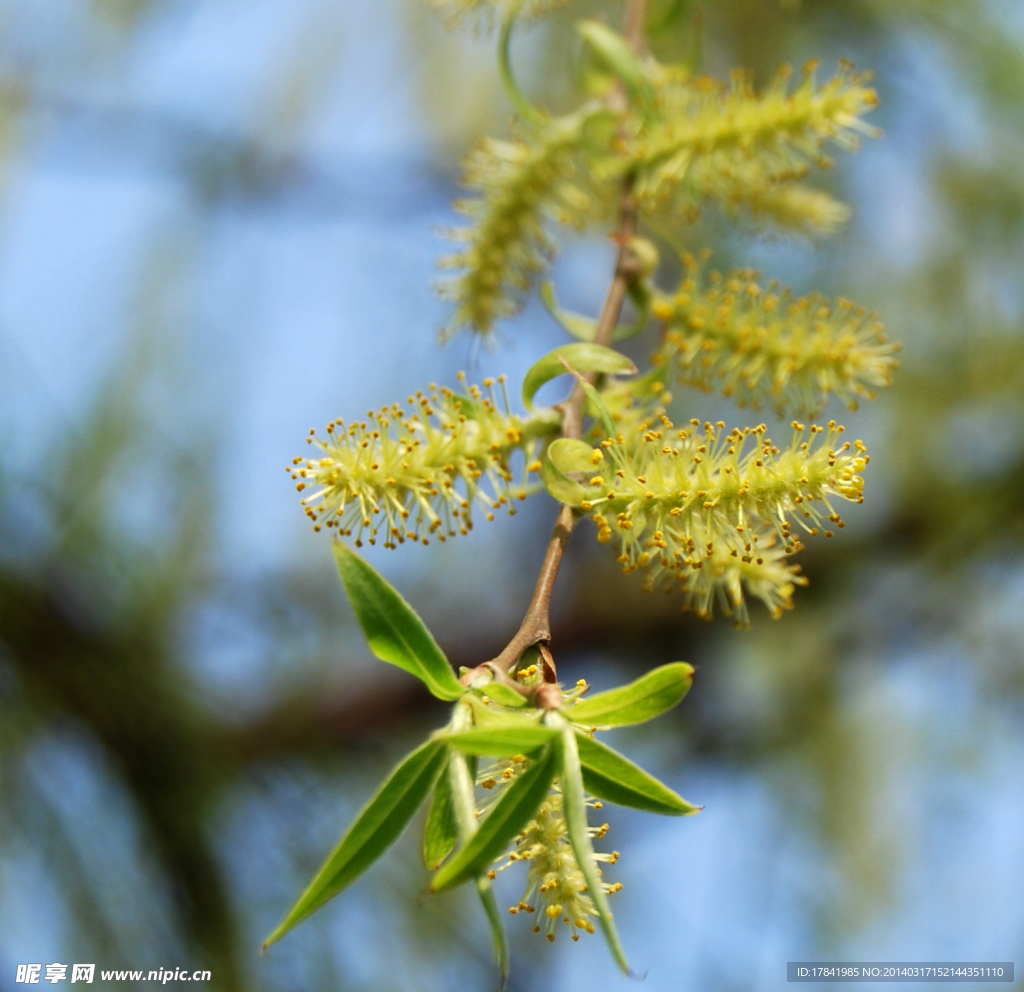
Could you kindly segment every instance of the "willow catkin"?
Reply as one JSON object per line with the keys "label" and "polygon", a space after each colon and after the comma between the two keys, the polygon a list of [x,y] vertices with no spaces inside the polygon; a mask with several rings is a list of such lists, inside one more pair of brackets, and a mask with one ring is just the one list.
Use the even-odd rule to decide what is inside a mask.
{"label": "willow catkin", "polygon": [[[428,544],[431,534],[441,541],[471,529],[474,504],[490,520],[500,506],[515,514],[514,501],[527,498],[545,435],[558,426],[540,417],[525,419],[510,413],[506,397],[500,409],[490,379],[484,381],[486,393],[471,384],[464,395],[437,385],[408,398],[409,411],[397,404],[367,414],[367,420],[346,424],[340,419],[328,423],[325,438],[311,431],[307,441],[321,451],[321,457],[306,459],[297,456],[288,467],[298,491],[313,490],[300,501],[315,530],[331,529],[361,546],[365,537],[372,545],[383,530],[383,546],[391,548],[410,540]],[[522,457],[517,483],[511,458],[518,453]]]}
{"label": "willow catkin", "polygon": [[875,390],[890,384],[898,363],[895,356],[900,346],[889,341],[877,316],[843,298],[833,303],[816,293],[800,298],[771,282],[765,287],[751,270],[738,270],[724,277],[714,272],[705,278],[701,263],[690,255],[684,256],[685,276],[677,292],[654,303],[653,312],[665,325],[663,344],[653,359],[665,377],[708,391],[718,389],[744,406],[764,407],[810,416],[821,410],[833,394],[854,409],[860,399],[874,399]]}
{"label": "willow catkin", "polygon": [[693,422],[678,431],[664,414],[654,423],[641,423],[638,437],[619,436],[603,441],[595,473],[588,481],[589,495],[578,504],[597,524],[599,542],[616,544],[624,572],[645,571],[648,591],[661,584],[677,588],[684,596],[684,607],[709,617],[716,601],[742,625],[748,622],[744,590],[762,600],[774,617],[790,607],[795,586],[805,584],[798,567],[786,559],[803,548],[793,524],[808,535],[834,536],[832,528],[845,526],[834,506],[839,501],[863,502],[863,471],[869,460],[861,441],[841,442],[842,427],[831,421],[827,428],[794,423],[791,445],[781,450],[766,436],[764,426],[726,431],[725,425]]}

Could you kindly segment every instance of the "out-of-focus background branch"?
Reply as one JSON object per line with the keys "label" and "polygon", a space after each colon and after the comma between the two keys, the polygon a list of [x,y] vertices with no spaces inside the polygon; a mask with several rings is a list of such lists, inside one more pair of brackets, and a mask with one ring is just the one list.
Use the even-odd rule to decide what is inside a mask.
{"label": "out-of-focus background branch", "polygon": [[[310,427],[399,398],[470,363],[467,343],[435,344],[446,311],[429,289],[462,155],[480,131],[502,132],[510,110],[497,88],[488,38],[446,33],[424,4],[184,0],[0,2],[1,212],[0,238],[0,990],[21,961],[95,961],[99,968],[211,967],[216,988],[329,990],[490,988],[489,937],[461,893],[425,902],[415,837],[262,960],[255,950],[392,761],[444,717],[415,681],[370,659],[333,574],[328,546],[308,532],[283,469]],[[645,596],[582,527],[556,595],[553,644],[563,678],[607,685],[679,657],[699,665],[693,694],[668,718],[621,735],[621,744],[707,810],[687,822],[612,814],[622,935],[652,989],[775,988],[787,958],[1013,958],[1024,926],[1024,793],[1021,789],[1024,595],[1024,182],[1024,20],[1013,2],[955,0],[661,0],[652,4],[653,45],[662,58],[692,54],[699,31],[709,72],[747,65],[764,81],[779,63],[845,57],[877,71],[884,136],[821,180],[855,207],[850,230],[820,246],[763,237],[708,216],[686,236],[691,247],[714,246],[717,265],[752,264],[803,289],[825,288],[879,310],[906,350],[896,386],[856,414],[830,410],[869,444],[868,498],[836,540],[809,542],[796,611],[775,623],[760,611],[748,632],[683,616],[672,598]],[[373,558],[424,614],[455,665],[495,655],[519,622],[553,509],[540,495],[515,519],[477,527],[468,539]],[[578,80],[563,58],[577,15],[616,16],[615,4],[582,2],[515,40],[523,84],[541,104],[568,107]],[[608,988],[617,981],[598,943],[548,947],[512,920],[516,989]],[[613,246],[573,235],[555,271],[564,305],[594,312],[610,270]],[[519,375],[560,337],[534,304],[478,360],[477,373]],[[677,392],[678,413],[742,420],[723,400]]]}

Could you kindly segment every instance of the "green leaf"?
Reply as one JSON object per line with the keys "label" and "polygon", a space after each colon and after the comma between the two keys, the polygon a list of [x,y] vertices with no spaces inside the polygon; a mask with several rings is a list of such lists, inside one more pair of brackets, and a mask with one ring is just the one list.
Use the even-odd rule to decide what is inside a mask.
{"label": "green leaf", "polygon": [[334,550],[337,566],[346,591],[371,650],[379,659],[394,664],[421,679],[435,697],[449,701],[460,698],[466,690],[458,681],[447,660],[421,619],[402,597],[376,570],[340,541],[335,540]]}
{"label": "green leaf", "polygon": [[[465,755],[452,751],[446,777],[449,783],[450,793],[460,836],[464,845],[477,832],[478,824],[474,810],[475,803],[473,782],[476,769],[471,769]],[[500,992],[504,990],[508,977],[510,964],[507,940],[501,916],[488,880],[478,875],[475,882],[492,934],[495,957],[500,973]],[[468,717],[466,711],[457,712],[455,719],[456,727],[464,723]]]}
{"label": "green leaf", "polygon": [[579,472],[584,473],[597,473],[604,456],[599,451],[598,461],[594,460],[595,449],[585,441],[568,438],[562,438],[555,441],[549,446],[548,453],[552,462],[562,473],[567,474]]}
{"label": "green leaf", "polygon": [[498,65],[500,77],[507,95],[516,111],[521,118],[535,126],[543,126],[549,119],[547,115],[536,108],[523,94],[516,81],[511,65],[511,39],[512,29],[519,11],[519,4],[512,4],[503,22],[498,42]]}
{"label": "green leaf", "polygon": [[693,681],[694,669],[689,664],[678,662],[656,668],[630,684],[583,699],[563,711],[572,722],[605,728],[642,723],[657,716],[678,704],[687,693]]}
{"label": "green leaf", "polygon": [[568,370],[578,382],[585,395],[601,420],[605,432],[608,437],[615,437],[615,431],[613,419],[598,390],[575,368],[569,365]]}
{"label": "green leaf", "polygon": [[679,816],[697,813],[701,808],[690,803],[627,758],[600,742],[581,734],[577,734],[577,747],[583,771],[583,779],[586,789],[593,795],[617,804],[665,815]]}
{"label": "green leaf", "polygon": [[464,844],[476,831],[478,824],[475,814],[474,784],[476,769],[470,767],[470,763],[464,755],[456,751],[451,751],[448,770],[448,776],[453,806],[460,839]]}
{"label": "green leaf", "polygon": [[445,763],[447,750],[442,741],[434,739],[427,742],[407,756],[393,771],[360,813],[319,871],[277,928],[265,939],[264,950],[350,884],[394,843],[430,791]]}
{"label": "green leaf", "polygon": [[576,506],[593,494],[587,486],[568,477],[570,473],[593,473],[599,471],[600,462],[594,463],[593,456],[595,449],[585,442],[567,438],[563,438],[553,442],[547,449],[542,475],[545,486],[549,493],[561,502]]}
{"label": "green leaf", "polygon": [[[543,304],[552,318],[569,334],[581,341],[593,341],[597,328],[597,321],[580,314],[560,308],[554,294],[553,282],[547,281],[540,284],[538,293]],[[649,306],[644,306],[642,302],[635,300],[640,308],[636,319],[628,325],[618,325],[613,332],[612,341],[627,340],[637,335],[646,327],[649,316]],[[631,284],[630,292],[633,297],[633,288]]]}
{"label": "green leaf", "polygon": [[613,420],[597,389],[582,376],[575,375],[587,398],[597,413],[607,437],[616,437]]}
{"label": "green leaf", "polygon": [[604,67],[619,77],[633,95],[648,103],[654,98],[654,90],[643,64],[626,39],[620,34],[598,21],[587,20],[578,22],[576,29],[591,48]]}
{"label": "green leaf", "polygon": [[574,337],[582,341],[592,341],[596,333],[597,321],[576,313],[562,309],[558,306],[554,293],[553,282],[545,281],[539,285],[538,294],[544,306],[555,321]]}
{"label": "green leaf", "polygon": [[458,837],[458,826],[452,801],[450,777],[446,766],[440,775],[435,787],[425,826],[423,841],[423,860],[426,867],[432,871],[437,869],[453,848]]}
{"label": "green leaf", "polygon": [[576,732],[557,714],[551,714],[561,724],[558,751],[564,815],[567,834],[588,887],[588,892],[597,910],[602,931],[617,963],[624,973],[629,974],[630,970],[614,925],[606,894],[604,890],[587,827],[586,801]]}
{"label": "green leaf", "polygon": [[537,361],[527,373],[524,379],[522,395],[525,406],[532,411],[532,400],[539,388],[547,382],[567,372],[563,360],[575,369],[586,372],[595,372],[609,374],[635,374],[637,369],[629,358],[616,351],[591,342],[581,342],[565,345],[555,349]]}
{"label": "green leaf", "polygon": [[[545,308],[560,328],[579,341],[593,341],[597,331],[597,321],[580,313],[562,309],[555,298],[554,284],[550,282],[541,284],[538,293]],[[646,326],[650,308],[641,300],[633,299],[640,309],[635,320],[631,324],[617,325],[611,335],[611,341],[626,341],[637,336]],[[630,290],[630,297],[635,298],[634,287],[631,283]]]}
{"label": "green leaf", "polygon": [[544,725],[510,722],[504,725],[488,725],[482,728],[444,734],[443,738],[448,744],[457,748],[465,753],[498,757],[509,757],[534,751],[550,743],[557,733]]}
{"label": "green leaf", "polygon": [[478,691],[482,696],[486,696],[494,702],[502,706],[521,708],[527,704],[526,698],[512,687],[495,680],[481,687]]}
{"label": "green leaf", "polygon": [[500,978],[499,992],[503,992],[507,984],[510,968],[510,960],[508,944],[503,922],[503,917],[498,908],[493,891],[488,880],[483,877],[478,877],[475,882],[491,931],[496,962],[499,968]]}
{"label": "green leaf", "polygon": [[587,499],[590,494],[589,490],[580,483],[569,478],[555,465],[550,456],[550,452],[546,452],[542,469],[542,479],[546,490],[557,500],[571,506],[577,506]]}
{"label": "green leaf", "polygon": [[483,874],[494,859],[501,855],[509,843],[533,817],[547,794],[554,776],[556,767],[556,751],[549,748],[503,790],[503,794],[472,836],[464,845],[435,875],[431,885],[431,891],[438,892],[452,888],[473,877]]}
{"label": "green leaf", "polygon": [[[532,707],[523,708],[519,711],[509,712],[494,705],[483,703],[482,696],[487,695],[492,686],[488,684],[479,694],[475,691],[465,696],[462,701],[468,708],[473,718],[467,721],[464,726],[452,726],[448,732],[457,732],[482,729],[488,727],[522,726],[523,722],[536,723],[541,719],[543,712]],[[520,696],[525,705],[527,701]]]}
{"label": "green leaf", "polygon": [[551,408],[541,408],[533,411],[531,415],[526,420],[522,421],[521,429],[524,438],[528,440],[546,438],[560,435],[562,427],[562,416],[561,411]]}

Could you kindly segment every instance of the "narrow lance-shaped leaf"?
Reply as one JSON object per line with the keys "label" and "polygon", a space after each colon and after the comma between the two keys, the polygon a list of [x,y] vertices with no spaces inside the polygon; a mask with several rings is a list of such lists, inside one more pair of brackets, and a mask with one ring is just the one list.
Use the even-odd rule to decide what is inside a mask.
{"label": "narrow lance-shaped leaf", "polygon": [[451,750],[448,771],[450,794],[460,840],[464,843],[477,831],[478,823],[475,813],[474,781],[475,775],[466,757],[455,750]]}
{"label": "narrow lance-shaped leaf", "polygon": [[588,893],[598,912],[599,922],[614,958],[624,973],[629,974],[630,970],[616,930],[594,854],[588,829],[583,779],[575,732],[556,712],[548,718],[559,726],[561,733],[557,749],[563,800],[563,811],[567,834],[588,887]]}
{"label": "narrow lance-shaped leaf", "polygon": [[[553,285],[549,280],[539,285],[538,294],[547,311],[558,324],[571,335],[581,341],[593,341],[597,328],[597,321],[593,319],[560,307],[555,296]],[[646,326],[648,315],[647,309],[641,308],[642,312],[638,313],[636,319],[628,325],[618,325],[613,332],[612,341],[624,340],[634,337]]]}
{"label": "narrow lance-shaped leaf", "polygon": [[504,851],[510,841],[532,819],[548,791],[555,773],[556,757],[554,749],[549,748],[539,756],[532,765],[511,782],[490,812],[480,823],[478,829],[469,840],[435,875],[430,889],[435,892],[444,891],[484,872],[489,864]]}
{"label": "narrow lance-shaped leaf", "polygon": [[429,809],[424,831],[423,844],[423,862],[430,871],[436,870],[453,848],[458,837],[458,826],[452,801],[450,778],[447,765],[438,778]]}
{"label": "narrow lance-shaped leaf", "polygon": [[638,370],[629,358],[609,348],[590,342],[580,342],[565,345],[555,349],[537,361],[526,374],[523,383],[522,397],[527,409],[532,409],[533,397],[542,385],[568,371],[565,363],[580,371],[610,374],[635,374]]}
{"label": "narrow lance-shaped leaf", "polygon": [[370,565],[340,541],[334,541],[334,552],[339,572],[349,598],[372,652],[380,659],[393,664],[420,678],[435,697],[448,701],[458,699],[465,692],[440,648],[419,616],[393,587]]}
{"label": "narrow lance-shaped leaf", "polygon": [[513,26],[521,11],[521,4],[516,3],[510,6],[502,24],[498,45],[498,70],[504,89],[518,115],[535,126],[542,126],[549,121],[548,115],[536,108],[527,98],[517,84],[511,63],[511,39]]}
{"label": "narrow lance-shaped leaf", "polygon": [[634,763],[606,745],[577,733],[576,742],[582,769],[583,781],[587,791],[599,798],[622,805],[664,815],[682,816],[699,812],[701,808],[690,803]]}
{"label": "narrow lance-shaped leaf", "polygon": [[592,341],[595,335],[597,322],[592,319],[576,313],[562,309],[558,304],[554,294],[553,284],[548,280],[539,285],[538,294],[544,306],[555,321],[574,337],[582,341]]}
{"label": "narrow lance-shaped leaf", "polygon": [[693,681],[694,669],[689,664],[678,662],[656,668],[630,684],[583,699],[564,711],[573,722],[601,727],[613,727],[641,723],[657,716],[678,704],[687,693]]}
{"label": "narrow lance-shaped leaf", "polygon": [[[453,750],[450,758],[447,773],[451,799],[460,836],[464,846],[479,828],[475,813],[474,790],[473,784],[474,774],[465,756]],[[503,992],[507,983],[510,967],[509,949],[502,918],[488,879],[480,875],[474,881],[491,930],[495,956],[500,975],[499,992]]]}
{"label": "narrow lance-shaped leaf", "polygon": [[507,983],[510,967],[510,958],[507,938],[504,928],[503,919],[498,907],[493,891],[487,878],[483,877],[477,877],[475,884],[491,930],[496,963],[499,969],[500,977],[499,992],[504,992]]}
{"label": "narrow lance-shaped leaf", "polygon": [[477,729],[445,734],[443,738],[447,743],[465,753],[498,757],[510,757],[517,754],[532,752],[548,744],[558,734],[549,727],[526,723],[515,723],[511,721],[503,725],[490,725]]}
{"label": "narrow lance-shaped leaf", "polygon": [[275,942],[352,882],[389,848],[401,833],[432,788],[445,762],[446,748],[440,740],[430,740],[405,758],[394,770],[358,816],[340,842],[276,930],[265,939],[264,948]]}

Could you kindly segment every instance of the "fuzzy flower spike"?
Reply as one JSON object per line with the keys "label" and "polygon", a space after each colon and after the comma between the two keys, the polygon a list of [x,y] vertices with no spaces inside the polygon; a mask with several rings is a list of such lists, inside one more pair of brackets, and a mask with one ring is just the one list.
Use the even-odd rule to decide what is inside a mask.
{"label": "fuzzy flower spike", "polygon": [[797,299],[773,282],[763,287],[754,272],[740,269],[723,278],[717,271],[702,277],[702,262],[688,254],[683,257],[686,274],[677,294],[656,301],[653,314],[665,323],[665,338],[653,362],[681,383],[709,391],[719,387],[726,396],[734,396],[740,406],[772,406],[778,413],[785,409],[808,416],[823,408],[833,393],[854,410],[861,399],[874,399],[876,389],[891,384],[900,345],[888,341],[878,317],[842,298],[833,305],[817,294]]}
{"label": "fuzzy flower spike", "polygon": [[828,143],[850,153],[858,148],[860,136],[876,136],[879,132],[861,119],[879,104],[875,91],[866,85],[870,74],[858,75],[849,63],[841,63],[838,74],[825,85],[816,84],[816,61],[806,64],[800,83],[792,89],[790,68],[784,66],[764,92],[754,92],[750,72],[734,71],[728,85],[722,85],[705,76],[694,78],[665,69],[658,80],[658,114],[654,122],[636,136],[633,152],[643,173],[639,191],[642,198],[657,200],[682,189],[704,196],[731,198],[737,194],[735,179],[742,176],[749,191],[759,192],[771,184],[801,178],[810,163],[827,168],[832,164],[823,150]]}
{"label": "fuzzy flower spike", "polygon": [[[557,780],[534,817],[514,841],[514,849],[498,859],[498,866],[487,873],[490,879],[518,862],[528,862],[528,872],[525,890],[518,904],[509,908],[511,915],[541,913],[532,928],[535,933],[544,932],[549,941],[555,941],[558,923],[567,926],[574,941],[578,940],[581,932],[594,933],[597,912],[567,834],[560,786]],[[527,764],[521,755],[512,760],[484,771],[478,782],[485,788],[498,790],[512,780]],[[619,858],[619,851],[608,853],[595,852],[596,861],[615,865]],[[598,827],[587,827],[592,839],[603,839],[609,828],[606,823]],[[610,895],[622,890],[622,884],[602,882],[605,892]],[[587,799],[585,804],[591,809],[601,809],[603,805],[599,800]]]}
{"label": "fuzzy flower spike", "polygon": [[466,160],[464,186],[477,195],[457,202],[456,208],[470,219],[470,225],[447,232],[450,238],[463,244],[460,250],[439,260],[442,268],[460,271],[458,275],[438,284],[442,295],[457,305],[452,319],[441,335],[444,340],[465,326],[486,337],[498,320],[514,316],[522,307],[524,294],[537,274],[544,270],[556,247],[544,227],[547,220],[576,225],[589,206],[585,196],[571,180],[574,170],[573,156],[582,139],[588,114],[579,114],[550,122],[515,142],[486,139]]}
{"label": "fuzzy flower spike", "polygon": [[841,442],[842,427],[831,421],[827,428],[794,422],[790,447],[780,450],[766,435],[764,426],[726,431],[724,423],[710,424],[692,420],[689,428],[678,429],[663,415],[657,423],[641,422],[638,438],[619,437],[602,442],[598,472],[588,482],[595,495],[579,505],[594,518],[602,544],[617,539],[624,572],[645,568],[649,573],[646,588],[673,578],[686,596],[684,606],[708,616],[716,599],[744,625],[748,620],[742,586],[763,600],[773,616],[790,607],[794,586],[805,583],[795,567],[784,560],[804,547],[792,529],[792,521],[809,535],[833,536],[832,526],[845,526],[832,504],[837,499],[861,503],[867,455],[862,442]]}
{"label": "fuzzy flower spike", "polygon": [[[471,384],[464,395],[432,384],[428,393],[407,397],[412,413],[397,405],[367,414],[367,420],[346,425],[340,419],[327,424],[326,439],[311,431],[307,441],[319,449],[323,456],[311,459],[295,458],[287,468],[299,492],[314,489],[300,501],[315,531],[333,527],[340,536],[354,535],[357,548],[366,537],[372,545],[383,528],[384,547],[393,548],[409,539],[428,544],[430,534],[441,540],[471,530],[474,502],[490,521],[500,506],[515,514],[514,501],[524,499],[534,487],[530,476],[541,467],[537,459],[546,434],[557,428],[557,424],[540,416],[526,420],[510,413],[502,376],[503,405],[499,408],[491,379],[484,380],[485,392]],[[514,475],[511,459],[518,451],[523,457],[518,483]]]}

